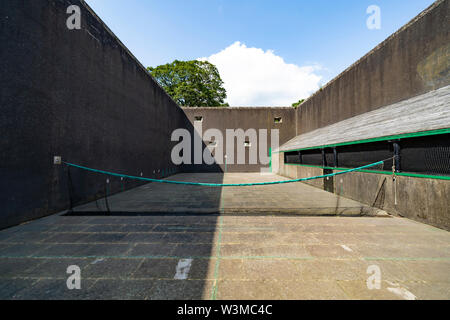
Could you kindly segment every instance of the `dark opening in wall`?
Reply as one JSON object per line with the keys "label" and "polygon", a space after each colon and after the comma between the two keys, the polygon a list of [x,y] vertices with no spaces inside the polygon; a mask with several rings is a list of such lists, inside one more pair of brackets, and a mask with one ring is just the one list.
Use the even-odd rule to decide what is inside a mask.
{"label": "dark opening in wall", "polygon": [[282,117],[275,117],[274,119],[274,123],[282,123]]}
{"label": "dark opening in wall", "polygon": [[300,151],[295,151],[291,152],[285,152],[284,155],[284,162],[288,164],[301,164],[301,158]]}
{"label": "dark opening in wall", "polygon": [[204,121],[203,120],[203,117],[201,116],[195,116],[195,121],[200,122]]}
{"label": "dark opening in wall", "polygon": [[335,165],[334,153],[333,148],[326,148],[324,154],[324,162],[325,162],[324,166],[333,167],[337,167],[336,163]]}
{"label": "dark opening in wall", "polygon": [[301,160],[302,164],[304,164],[322,166],[323,164],[322,150],[320,149],[316,149],[314,150],[310,150],[302,151],[301,154]]}
{"label": "dark opening in wall", "polygon": [[372,168],[369,170],[384,171],[392,171],[393,159],[395,152],[394,145],[397,145],[398,159],[396,166],[397,172],[437,175],[450,175],[450,134],[440,134],[427,136],[400,139],[389,141],[382,141],[367,143],[338,146],[334,148],[317,149],[286,152],[284,158],[286,164],[298,164],[340,168],[355,168],[370,164],[387,159],[382,166]]}
{"label": "dark opening in wall", "polygon": [[400,159],[402,171],[407,172],[413,172],[427,174],[437,174],[450,175],[450,134],[444,134],[442,135],[435,135],[424,137],[405,139],[400,141]]}
{"label": "dark opening in wall", "polygon": [[[337,148],[338,156],[339,167],[348,168],[355,168],[363,166],[383,160],[387,159],[394,156],[392,143],[387,141],[377,142],[342,146]],[[383,171],[392,171],[392,161],[388,161],[390,162],[385,162],[383,168],[375,168]]]}

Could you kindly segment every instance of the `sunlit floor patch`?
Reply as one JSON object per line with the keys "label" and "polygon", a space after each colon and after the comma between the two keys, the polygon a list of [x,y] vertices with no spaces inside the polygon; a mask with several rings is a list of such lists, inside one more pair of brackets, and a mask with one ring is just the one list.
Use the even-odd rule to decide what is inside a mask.
{"label": "sunlit floor patch", "polygon": [[[110,218],[74,217],[54,216],[0,232],[0,298],[5,299],[401,299],[450,299],[450,237],[448,232],[400,218],[304,217],[248,217],[226,216],[210,218],[206,221],[200,216],[173,217],[169,216]],[[78,265],[81,271],[81,290],[68,290],[66,284],[68,276],[67,269],[70,265]],[[368,266],[377,265],[380,270],[380,289],[371,290],[367,289]],[[116,236],[107,237],[112,233],[95,228],[103,223],[115,230],[114,226],[127,229],[119,244]],[[198,232],[169,228],[177,223],[193,229],[206,225],[215,230]],[[141,226],[148,226],[148,232],[142,232]]]}
{"label": "sunlit floor patch", "polygon": [[[156,185],[148,185],[110,197],[110,208],[120,210],[110,216],[101,213],[77,216],[55,215],[12,228],[0,232],[0,299],[298,299],[450,299],[450,232],[401,218],[322,216],[291,215],[289,210],[297,206],[311,210],[331,210],[359,204],[302,184],[294,184],[283,190],[267,188],[251,189],[175,189],[165,187],[156,190]],[[80,271],[81,289],[68,290],[67,281],[72,274],[66,273],[70,266],[78,266]],[[231,182],[241,179],[254,179],[253,175],[231,175],[223,177],[196,176],[199,181],[206,178]],[[175,210],[161,214],[147,212],[153,206]],[[195,211],[202,206],[221,215]],[[127,208],[144,214],[119,214]],[[227,213],[227,209],[243,208],[242,212]],[[265,208],[257,214],[251,214],[252,208]],[[75,210],[92,210],[89,204]],[[372,282],[380,285],[373,289],[367,286]],[[256,175],[261,179],[272,179],[275,177]],[[184,208],[190,212],[176,213]]]}

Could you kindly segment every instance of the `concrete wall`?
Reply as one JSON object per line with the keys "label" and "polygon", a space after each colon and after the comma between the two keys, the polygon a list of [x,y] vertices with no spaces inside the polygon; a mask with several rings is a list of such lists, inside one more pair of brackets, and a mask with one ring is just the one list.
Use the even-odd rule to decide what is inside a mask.
{"label": "concrete wall", "polygon": [[[405,176],[397,176],[395,184],[392,175],[372,173],[353,172],[330,178],[333,188],[334,193],[378,208],[383,209],[392,214],[401,216],[448,230],[450,230],[450,213],[449,209],[450,201],[450,181],[426,178],[420,178]],[[324,170],[320,168],[294,165],[284,165],[284,160],[282,154],[276,154],[280,162],[280,174],[288,177],[295,178],[310,177],[324,174]],[[324,179],[319,179],[306,182],[308,184],[321,189],[326,189],[325,184],[331,182]],[[332,169],[329,173],[340,171]]]}
{"label": "concrete wall", "polygon": [[[67,168],[53,165],[53,155],[59,155],[66,161],[100,169],[118,171],[132,175],[143,175],[147,177],[161,177],[176,169],[170,160],[170,153],[173,145],[170,141],[170,135],[175,128],[191,128],[183,112],[157,84],[131,54],[88,7],[78,0],[18,0],[4,2],[0,7],[0,41],[2,45],[0,52],[0,137],[0,228],[50,214],[69,207]],[[74,202],[80,203],[95,199],[104,195],[106,177],[71,169]],[[66,8],[72,4],[81,6],[81,30],[69,30],[66,26]],[[123,185],[119,178],[111,178],[110,193],[135,186],[136,182],[125,181]]]}
{"label": "concrete wall", "polygon": [[[439,0],[345,71],[304,103],[297,111],[297,131],[299,135],[352,117],[394,103],[446,86],[450,84],[450,26],[449,22],[450,0]],[[334,192],[355,200],[384,209],[388,212],[450,230],[450,181],[446,180],[401,176],[397,176],[397,204],[395,204],[395,191],[392,177],[384,174],[354,172],[336,177],[329,180],[315,180],[307,183],[316,187]],[[291,165],[284,165],[284,154],[273,154],[280,164],[279,174],[294,178],[309,177],[330,173],[321,168]]]}
{"label": "concrete wall", "polygon": [[[267,129],[267,148],[271,147],[271,129],[279,129],[279,146],[295,136],[296,121],[295,116],[295,109],[291,107],[281,108],[259,107],[236,107],[232,108],[182,108],[193,126],[196,117],[202,117],[203,120],[201,124],[203,133],[207,130],[212,128],[219,129],[224,137],[223,153],[225,156],[227,147],[226,138],[226,129],[242,129],[245,131],[249,129],[254,129],[259,133],[259,129]],[[259,172],[262,167],[270,167],[261,162],[258,156],[258,164],[249,164],[249,148],[246,149],[246,164],[236,164],[238,143],[235,139],[234,146],[235,164],[227,163],[227,172]],[[204,165],[190,166],[185,166],[184,170],[193,172],[225,170],[224,160],[223,163],[217,167]],[[282,123],[274,123],[275,117],[281,117]],[[258,134],[258,147],[261,147],[262,140]],[[210,141],[204,141],[206,146]],[[255,145],[250,146],[255,148]]]}
{"label": "concrete wall", "polygon": [[298,115],[298,122],[297,131],[299,135],[352,117],[391,104],[401,101],[450,84],[449,66],[450,54],[450,41],[449,37],[450,25],[450,0],[439,0],[426,10],[350,67],[301,105],[297,111]]}
{"label": "concrete wall", "polygon": [[[192,123],[196,115],[203,116],[203,129],[216,128],[225,133],[225,129],[280,129],[280,145],[295,136],[348,118],[449,84],[449,0],[438,1],[428,10],[380,45],[303,104],[297,111],[291,108],[205,108],[181,109],[172,101],[131,54],[88,7],[80,0],[19,0],[4,2],[0,8],[0,39],[2,46],[0,53],[0,178],[1,228],[46,215],[67,208],[69,200],[67,167],[52,165],[53,156],[58,155],[67,161],[91,167],[150,177],[159,177],[175,170],[198,171],[224,171],[224,165],[174,167],[169,156],[175,143],[170,142],[170,134],[177,128],[186,128],[194,134]],[[411,201],[417,196],[430,206],[413,213],[406,202],[395,210],[407,216],[439,225],[448,225],[444,205],[448,203],[448,184],[422,179],[412,180],[404,188],[403,201]],[[99,198],[105,193],[105,177],[71,169],[74,202],[80,203]],[[367,174],[355,174],[344,187],[348,192],[347,196],[364,202],[370,200],[361,190]],[[66,26],[66,10],[69,5],[81,6],[82,30],[68,30]],[[108,187],[110,193],[137,186],[136,182],[122,182],[114,177]],[[228,165],[228,171],[259,171],[262,165]],[[294,175],[314,174],[313,169],[301,173],[297,167]],[[274,117],[282,117],[282,124],[274,123]],[[282,172],[289,176],[293,172]]]}

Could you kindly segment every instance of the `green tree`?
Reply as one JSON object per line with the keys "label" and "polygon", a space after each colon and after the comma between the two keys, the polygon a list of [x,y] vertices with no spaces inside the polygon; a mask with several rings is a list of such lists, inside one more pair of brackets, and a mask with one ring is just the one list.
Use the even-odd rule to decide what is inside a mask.
{"label": "green tree", "polygon": [[299,101],[292,104],[292,107],[296,108],[300,105],[306,100],[304,99],[300,99]]}
{"label": "green tree", "polygon": [[175,60],[174,62],[153,68],[149,67],[148,70],[154,78],[173,99],[181,106],[196,107],[207,106],[212,107],[229,106],[223,102],[226,98],[226,91],[223,86],[223,82],[217,69],[214,65],[208,62],[195,60],[189,61],[183,61]]}

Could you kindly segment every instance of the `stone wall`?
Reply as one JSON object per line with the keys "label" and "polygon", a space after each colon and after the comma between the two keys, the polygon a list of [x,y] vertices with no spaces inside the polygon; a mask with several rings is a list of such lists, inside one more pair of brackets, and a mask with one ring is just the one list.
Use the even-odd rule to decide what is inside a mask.
{"label": "stone wall", "polygon": [[[157,84],[135,58],[96,15],[80,0],[44,0],[22,1],[5,1],[0,7],[0,39],[2,46],[0,53],[0,103],[1,107],[0,120],[0,201],[1,205],[0,228],[50,214],[67,208],[69,204],[68,168],[53,165],[53,156],[60,156],[66,161],[90,167],[133,175],[149,177],[165,176],[179,169],[171,163],[170,155],[173,144],[170,140],[171,132],[178,127],[190,128],[190,124],[184,113]],[[77,169],[70,169],[72,181],[72,200],[77,204],[103,197],[106,189],[111,193],[136,186],[136,182],[110,178],[110,184],[106,186],[106,177],[81,171]],[[69,16],[66,12],[69,5],[78,5],[81,9],[81,30],[69,30],[66,26],[66,21]]]}
{"label": "stone wall", "polygon": [[449,37],[450,25],[450,0],[439,0],[355,63],[302,104],[297,110],[298,122],[297,130],[298,134],[306,133],[378,108],[398,102],[445,86],[450,84],[449,64],[450,56],[450,41]]}
{"label": "stone wall", "polygon": [[[450,199],[450,181],[430,178],[421,178],[406,176],[396,176],[395,183],[392,175],[384,174],[360,172],[353,172],[332,177],[327,181],[323,179],[312,180],[304,183],[326,190],[326,184],[331,184],[334,193],[384,210],[391,214],[401,216],[448,230],[450,230],[450,213],[449,209]],[[285,165],[282,154],[276,154],[280,162],[280,169],[279,174],[295,179],[306,177],[318,176],[325,173],[322,168],[296,165]],[[328,173],[340,172],[338,170],[330,170]]]}
{"label": "stone wall", "polygon": [[[439,0],[333,80],[325,87],[303,103],[297,111],[297,131],[299,135],[333,124],[352,117],[450,85],[450,26],[449,22],[450,0]],[[307,182],[316,187],[334,192],[349,198],[384,209],[388,212],[450,230],[450,181],[425,177],[397,176],[395,184],[391,175],[365,172],[355,172],[331,178]],[[296,165],[284,165],[284,155],[279,153],[272,155],[280,163],[279,174],[293,178],[316,176],[336,171],[316,167]]]}
{"label": "stone wall", "polygon": [[[271,130],[279,130],[279,145],[283,144],[295,135],[296,120],[295,117],[295,109],[291,107],[280,108],[276,107],[272,108],[268,107],[232,107],[228,108],[183,108],[184,112],[194,127],[196,117],[202,117],[201,125],[203,133],[210,129],[218,129],[222,134],[224,138],[223,153],[225,156],[227,147],[226,136],[226,130],[242,129],[245,131],[249,129],[255,129],[258,134],[258,146],[252,145],[253,148],[259,148],[263,145],[263,140],[259,134],[260,129],[267,129],[267,148],[271,148]],[[245,160],[245,164],[237,164],[236,160],[233,164],[227,163],[227,172],[258,172],[262,168],[270,166],[261,162],[259,156],[257,164],[249,164],[249,148],[246,148]],[[199,166],[186,166],[184,170],[195,172],[218,170],[225,171],[224,158],[222,164],[216,167],[203,165]],[[238,143],[235,139],[234,146],[234,158],[237,159],[237,153]],[[274,118],[280,118],[276,121],[282,121],[277,123]],[[209,141],[204,141],[206,146]],[[267,157],[270,151],[267,149]],[[220,144],[217,148],[221,148]]]}

